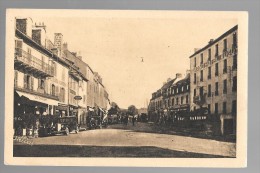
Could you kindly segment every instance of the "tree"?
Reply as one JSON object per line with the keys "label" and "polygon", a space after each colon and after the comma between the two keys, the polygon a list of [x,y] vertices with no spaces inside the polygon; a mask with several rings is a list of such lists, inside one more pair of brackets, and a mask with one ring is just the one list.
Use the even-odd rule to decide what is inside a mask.
{"label": "tree", "polygon": [[132,105],[128,107],[128,114],[131,115],[136,115],[138,113],[137,108],[133,105]]}
{"label": "tree", "polygon": [[108,111],[108,115],[118,114],[118,113],[120,110],[119,106],[114,102],[112,102],[111,105],[111,107]]}

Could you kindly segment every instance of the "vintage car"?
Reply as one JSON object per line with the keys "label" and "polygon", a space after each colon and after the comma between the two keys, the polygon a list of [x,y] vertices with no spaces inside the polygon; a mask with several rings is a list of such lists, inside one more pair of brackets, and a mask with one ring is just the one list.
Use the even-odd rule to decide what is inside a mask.
{"label": "vintage car", "polygon": [[78,133],[79,131],[79,129],[77,118],[76,116],[66,116],[64,117],[60,117],[58,118],[58,122],[54,128],[53,127],[52,134],[55,135],[60,134],[69,135],[69,133],[73,132]]}

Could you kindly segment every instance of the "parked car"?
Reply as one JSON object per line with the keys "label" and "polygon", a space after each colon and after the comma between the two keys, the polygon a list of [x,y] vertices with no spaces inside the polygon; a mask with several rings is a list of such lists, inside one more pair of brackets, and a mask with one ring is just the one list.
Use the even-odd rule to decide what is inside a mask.
{"label": "parked car", "polygon": [[78,133],[79,131],[79,126],[77,122],[78,122],[76,116],[69,116],[65,117],[59,117],[58,119],[58,123],[57,123],[55,128],[54,126],[51,133],[54,135],[61,134],[65,135],[69,135],[69,133],[73,132]]}

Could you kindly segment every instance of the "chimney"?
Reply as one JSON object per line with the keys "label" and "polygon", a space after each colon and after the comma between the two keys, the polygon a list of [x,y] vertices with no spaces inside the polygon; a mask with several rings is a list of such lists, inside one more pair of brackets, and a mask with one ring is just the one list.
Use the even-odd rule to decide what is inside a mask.
{"label": "chimney", "polygon": [[182,76],[182,74],[180,73],[176,73],[176,78],[181,78]]}
{"label": "chimney", "polygon": [[211,40],[207,43],[210,44],[215,40],[213,39],[209,39]]}
{"label": "chimney", "polygon": [[168,78],[167,81],[168,82],[172,80],[171,78]]}
{"label": "chimney", "polygon": [[61,48],[63,41],[63,35],[60,33],[54,33],[54,47],[58,49],[58,53],[60,57],[61,52]]}
{"label": "chimney", "polygon": [[75,52],[70,52],[76,57],[77,57],[77,53]]}
{"label": "chimney", "polygon": [[52,48],[51,50],[53,54],[57,55],[58,57],[58,52],[59,52],[57,48]]}
{"label": "chimney", "polygon": [[31,38],[32,36],[32,28],[33,22],[31,18],[16,18],[16,29],[17,29],[23,33]]}
{"label": "chimney", "polygon": [[32,30],[32,39],[39,44],[44,46],[45,48],[46,44],[46,25],[45,27],[44,23],[42,23],[36,24],[35,22],[35,25],[33,29]]}
{"label": "chimney", "polygon": [[62,48],[62,50],[65,50],[63,51],[68,50],[68,44],[67,43],[63,43]]}

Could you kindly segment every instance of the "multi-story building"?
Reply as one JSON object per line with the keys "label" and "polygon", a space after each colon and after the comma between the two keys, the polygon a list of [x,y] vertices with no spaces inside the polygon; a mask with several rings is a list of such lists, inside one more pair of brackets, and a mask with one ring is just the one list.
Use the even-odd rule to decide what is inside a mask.
{"label": "multi-story building", "polygon": [[180,80],[173,83],[172,84],[168,89],[167,102],[168,108],[174,121],[184,120],[184,116],[186,116],[189,114],[190,108],[190,74],[188,73],[184,78]]}
{"label": "multi-story building", "polygon": [[[66,115],[66,110],[59,111],[59,105],[68,104],[66,94],[68,90],[67,80],[69,65],[68,63],[57,55],[55,49],[48,40],[46,42],[46,26],[43,24],[33,25],[32,19],[28,18],[16,18],[15,41],[14,68],[14,120],[15,128],[32,128],[37,121],[39,121],[35,115],[55,115],[58,113]],[[47,49],[53,47],[53,50]]]}
{"label": "multi-story building", "polygon": [[160,89],[153,93],[148,108],[148,116],[150,121],[155,121],[153,122],[159,121],[159,120],[162,115],[167,115],[168,119],[175,120],[180,120],[180,112],[185,112],[189,111],[189,86],[190,76],[188,73],[184,79],[181,79],[181,74],[176,74],[176,77],[173,79],[168,79],[163,85]]}
{"label": "multi-story building", "polygon": [[[14,66],[14,120],[15,128],[22,126],[21,128],[31,128],[32,122],[38,121],[34,115],[40,115],[77,116],[79,124],[86,124],[87,106],[95,107],[95,99],[97,102],[99,107],[105,109],[105,100],[108,100],[108,94],[100,79],[96,80],[94,73],[90,67],[74,52],[70,52],[67,48],[67,44],[63,44],[63,35],[60,33],[54,33],[54,43],[46,37],[46,27],[43,23],[37,24],[33,22],[31,18],[16,18]],[[27,124],[23,121],[26,120]]]}
{"label": "multi-story building", "polygon": [[235,133],[236,123],[236,116],[237,94],[237,38],[238,26],[235,26],[229,30],[216,39],[215,40],[211,39],[209,43],[204,47],[202,49],[196,50],[194,54],[190,56],[190,74],[191,72],[190,81],[190,101],[191,99],[190,109],[193,111],[200,108],[204,107],[208,108],[210,114],[209,119],[214,119],[215,122],[219,122],[219,127],[218,131],[222,134],[231,134]]}

